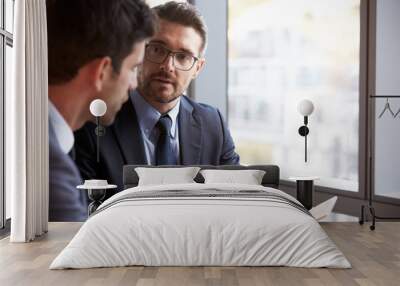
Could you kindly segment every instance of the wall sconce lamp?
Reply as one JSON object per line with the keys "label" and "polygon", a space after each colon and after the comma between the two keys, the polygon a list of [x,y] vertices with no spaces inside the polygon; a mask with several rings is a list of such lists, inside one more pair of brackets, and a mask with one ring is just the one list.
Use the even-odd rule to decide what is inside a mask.
{"label": "wall sconce lamp", "polygon": [[97,161],[99,164],[100,158],[99,159],[100,142],[100,137],[105,135],[106,130],[105,129],[100,123],[100,117],[101,117],[105,114],[107,110],[107,106],[105,102],[100,99],[96,99],[91,102],[90,107],[91,108],[89,108],[92,115],[95,116],[96,120],[96,124],[97,126],[95,130],[95,133],[97,137]]}
{"label": "wall sconce lamp", "polygon": [[304,118],[304,125],[299,128],[298,131],[301,136],[305,137],[305,162],[307,162],[307,136],[309,133],[309,128],[307,127],[308,123],[308,116],[311,115],[314,110],[314,106],[312,102],[312,101],[305,99],[301,101],[300,101],[297,107],[298,111]]}

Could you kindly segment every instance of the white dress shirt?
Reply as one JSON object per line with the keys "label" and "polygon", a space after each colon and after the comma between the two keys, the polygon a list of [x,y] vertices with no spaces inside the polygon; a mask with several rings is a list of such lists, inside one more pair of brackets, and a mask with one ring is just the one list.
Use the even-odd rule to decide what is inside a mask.
{"label": "white dress shirt", "polygon": [[52,124],[58,142],[62,151],[66,154],[68,154],[71,150],[74,144],[74,137],[73,132],[71,128],[67,123],[63,117],[49,99],[49,123]]}

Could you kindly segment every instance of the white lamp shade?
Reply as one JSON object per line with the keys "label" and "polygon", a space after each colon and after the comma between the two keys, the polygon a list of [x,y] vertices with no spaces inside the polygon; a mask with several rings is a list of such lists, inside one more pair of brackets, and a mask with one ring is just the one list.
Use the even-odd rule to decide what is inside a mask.
{"label": "white lamp shade", "polygon": [[313,105],[312,101],[308,100],[309,99],[305,99],[301,101],[300,101],[297,107],[299,113],[303,115],[304,116],[308,116],[312,113],[314,109],[314,105]]}
{"label": "white lamp shade", "polygon": [[107,110],[107,106],[105,102],[103,100],[99,99],[96,99],[92,101],[90,105],[90,110],[91,114],[95,116],[95,117],[99,117],[103,116],[106,112]]}

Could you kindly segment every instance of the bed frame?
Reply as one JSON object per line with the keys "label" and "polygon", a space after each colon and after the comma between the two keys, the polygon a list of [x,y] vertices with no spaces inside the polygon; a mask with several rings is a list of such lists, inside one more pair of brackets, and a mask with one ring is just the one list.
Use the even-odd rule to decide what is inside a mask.
{"label": "bed frame", "polygon": [[[237,165],[222,165],[218,166],[208,165],[196,165],[202,169],[210,169],[233,170],[242,170],[251,169],[262,170],[267,171],[262,180],[262,186],[270,187],[278,189],[280,177],[279,172],[279,167],[275,165],[251,165],[247,166]],[[173,168],[186,167],[190,167],[188,166],[177,165],[171,166],[161,166],[139,165],[125,165],[123,168],[123,181],[124,189],[135,187],[138,185],[139,178],[135,170],[136,167],[144,167],[153,168],[168,167]],[[194,179],[198,183],[204,183],[204,179],[200,173]]]}

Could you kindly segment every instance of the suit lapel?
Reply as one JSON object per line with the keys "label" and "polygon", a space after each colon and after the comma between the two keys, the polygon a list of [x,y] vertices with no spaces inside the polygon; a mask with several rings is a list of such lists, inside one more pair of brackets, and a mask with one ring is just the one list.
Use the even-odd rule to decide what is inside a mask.
{"label": "suit lapel", "polygon": [[201,122],[200,118],[196,117],[193,112],[193,108],[185,96],[181,96],[181,102],[180,109],[178,118],[179,122],[179,139],[180,145],[181,163],[185,165],[193,165],[200,164],[201,147],[202,137],[202,133]]}
{"label": "suit lapel", "polygon": [[136,114],[135,110],[132,103],[130,99],[123,105],[118,115],[113,126],[113,131],[120,146],[124,159],[124,164],[147,164],[145,153],[144,145]]}

